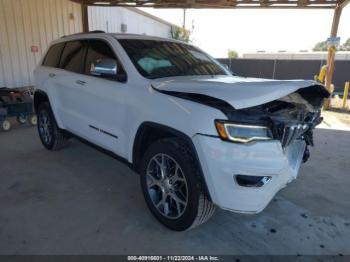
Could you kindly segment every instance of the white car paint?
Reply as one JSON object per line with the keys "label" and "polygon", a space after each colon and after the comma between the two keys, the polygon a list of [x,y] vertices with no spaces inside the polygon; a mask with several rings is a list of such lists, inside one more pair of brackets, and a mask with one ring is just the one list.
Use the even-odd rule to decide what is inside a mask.
{"label": "white car paint", "polygon": [[217,98],[225,101],[232,105],[236,109],[240,109],[257,106],[283,97],[296,91],[302,88],[306,88],[316,84],[314,81],[296,80],[273,80],[250,78],[246,78],[235,76],[225,76],[211,77],[206,76],[202,77],[180,77],[156,80],[153,83],[155,88],[164,91],[182,92],[189,93],[202,94]]}
{"label": "white car paint", "polygon": [[[237,212],[254,213],[261,211],[278,191],[297,176],[305,146],[303,142],[295,142],[286,149],[282,149],[280,141],[258,142],[246,145],[227,142],[220,140],[214,124],[215,119],[228,119],[220,110],[205,105],[157,92],[154,88],[161,90],[203,94],[225,100],[237,109],[259,105],[283,97],[301,88],[316,84],[311,81],[279,81],[250,79],[233,76],[211,77],[178,77],[156,80],[149,80],[140,75],[119,43],[115,38],[149,39],[167,41],[174,41],[144,36],[103,34],[84,34],[67,37],[54,42],[53,44],[78,39],[101,39],[108,42],[114,50],[128,75],[128,82],[121,83],[68,72],[64,70],[38,66],[35,72],[36,90],[42,90],[48,94],[53,111],[59,126],[119,155],[133,163],[133,147],[138,128],[145,122],[157,123],[180,131],[192,140],[197,151],[208,189],[214,203],[220,207]],[[233,179],[234,174],[255,175],[272,175],[272,181],[262,188],[242,188]],[[91,124],[115,135],[118,139],[113,138],[90,128]],[[87,84],[82,87],[76,81],[83,81]]]}
{"label": "white car paint", "polygon": [[[204,173],[213,202],[223,209],[241,213],[257,213],[263,210],[270,202],[277,192],[283,188],[297,177],[304,153],[305,147],[305,142],[301,141],[297,141],[292,144],[284,151],[279,141],[266,141],[258,142],[246,145],[228,143],[217,138],[202,136],[198,135],[194,137],[194,142],[199,155]],[[233,175],[270,176],[271,180],[264,186],[259,188],[245,187],[240,186],[233,180]]]}

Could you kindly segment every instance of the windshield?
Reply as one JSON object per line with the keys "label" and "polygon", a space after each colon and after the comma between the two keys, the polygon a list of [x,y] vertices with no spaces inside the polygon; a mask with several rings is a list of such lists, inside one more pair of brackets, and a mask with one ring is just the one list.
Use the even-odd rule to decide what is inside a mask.
{"label": "windshield", "polygon": [[172,42],[151,40],[131,39],[120,39],[118,40],[126,52],[137,69],[144,77],[152,79],[176,76],[212,75],[230,75],[230,73],[218,62],[206,54],[192,46],[184,44]]}

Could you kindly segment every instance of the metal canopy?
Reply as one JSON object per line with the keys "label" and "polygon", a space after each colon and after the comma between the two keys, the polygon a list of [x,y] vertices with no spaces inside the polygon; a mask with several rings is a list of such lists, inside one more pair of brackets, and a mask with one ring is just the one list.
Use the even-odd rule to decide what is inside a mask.
{"label": "metal canopy", "polygon": [[263,8],[296,9],[333,9],[337,7],[344,7],[350,0],[177,0],[179,1],[171,0],[70,0],[81,4],[93,6],[117,6],[140,7],[167,8],[220,8],[259,9]]}

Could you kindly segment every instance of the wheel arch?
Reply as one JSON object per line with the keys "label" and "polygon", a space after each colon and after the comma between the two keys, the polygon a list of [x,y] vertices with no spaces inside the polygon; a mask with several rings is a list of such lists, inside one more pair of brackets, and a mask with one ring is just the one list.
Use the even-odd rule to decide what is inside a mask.
{"label": "wheel arch", "polygon": [[210,194],[207,185],[203,172],[199,158],[194,144],[191,138],[186,134],[178,130],[168,126],[157,123],[151,122],[143,122],[139,127],[135,137],[132,151],[132,155],[133,167],[136,172],[140,174],[141,160],[144,154],[149,146],[156,141],[161,139],[174,137],[175,138],[179,138],[186,142],[187,145],[189,146],[193,153],[197,163],[199,169],[201,181],[204,187],[205,192],[210,200],[211,200]]}
{"label": "wheel arch", "polygon": [[36,114],[38,114],[39,107],[41,103],[46,102],[47,102],[52,111],[58,126],[62,129],[65,129],[63,125],[62,124],[61,120],[56,113],[53,106],[54,106],[51,102],[48,95],[45,91],[38,89],[34,91],[34,109]]}
{"label": "wheel arch", "polygon": [[38,112],[39,107],[42,102],[48,102],[50,104],[49,98],[46,92],[45,92],[41,90],[36,90],[34,94],[34,108],[36,115]]}

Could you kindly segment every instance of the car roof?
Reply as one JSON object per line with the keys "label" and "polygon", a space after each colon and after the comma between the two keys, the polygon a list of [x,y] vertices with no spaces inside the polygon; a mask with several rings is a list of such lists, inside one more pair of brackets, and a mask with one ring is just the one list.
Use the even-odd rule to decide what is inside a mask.
{"label": "car roof", "polygon": [[177,41],[174,39],[166,38],[154,36],[141,35],[137,34],[124,34],[116,33],[111,35],[118,39],[131,39],[148,40],[154,40],[171,41]]}
{"label": "car roof", "polygon": [[111,36],[117,39],[118,40],[124,39],[145,40],[162,41],[171,42],[175,42],[185,44],[184,42],[175,39],[152,36],[136,34],[115,33],[107,33],[100,31],[91,31],[93,32],[85,33],[81,33],[65,36],[64,36],[60,39],[54,42],[64,42],[74,40],[93,38],[99,38],[105,36]]}

